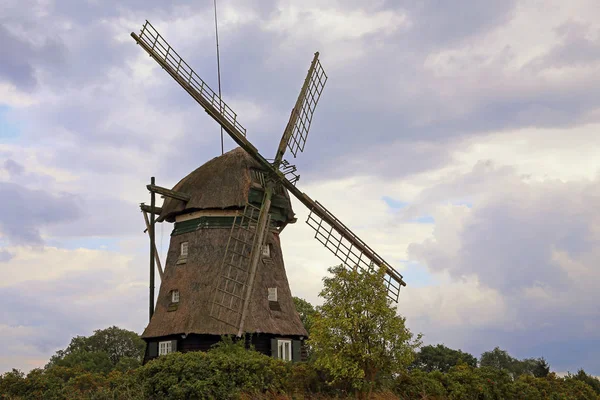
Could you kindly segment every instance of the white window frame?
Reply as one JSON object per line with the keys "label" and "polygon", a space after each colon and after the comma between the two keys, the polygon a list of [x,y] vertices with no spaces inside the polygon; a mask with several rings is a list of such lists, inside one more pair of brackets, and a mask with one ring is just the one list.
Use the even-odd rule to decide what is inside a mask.
{"label": "white window frame", "polygon": [[180,299],[180,294],[179,290],[175,289],[176,290],[172,290],[171,295],[171,302],[174,303],[178,303]]}
{"label": "white window frame", "polygon": [[186,242],[182,242],[180,248],[180,258],[187,258],[188,255],[189,245],[187,241]]}
{"label": "white window frame", "polygon": [[164,342],[159,342],[159,356],[167,355],[168,354],[172,352],[172,342],[170,341],[162,341]]}
{"label": "white window frame", "polygon": [[[292,351],[293,353],[292,344],[292,340],[286,339],[277,339],[277,358],[281,359],[285,361],[292,361]],[[287,351],[286,353],[286,349],[287,347]]]}
{"label": "white window frame", "polygon": [[271,256],[271,251],[270,246],[271,245],[267,244],[263,246],[262,245],[261,252],[262,256],[270,258]]}

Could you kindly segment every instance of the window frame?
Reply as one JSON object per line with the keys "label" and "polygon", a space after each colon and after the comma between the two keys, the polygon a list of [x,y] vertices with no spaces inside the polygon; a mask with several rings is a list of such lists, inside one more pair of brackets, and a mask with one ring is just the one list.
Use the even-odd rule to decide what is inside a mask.
{"label": "window frame", "polygon": [[[158,343],[158,356],[161,356],[169,354],[172,352],[172,341],[168,340],[170,341],[162,341]],[[164,351],[163,348],[163,344],[164,346]]]}
{"label": "window frame", "polygon": [[271,248],[270,244],[266,244],[262,246],[261,247],[261,256],[267,258],[271,258]]}
{"label": "window frame", "polygon": [[[290,339],[277,339],[277,358],[286,361],[293,361],[293,357],[292,340]],[[287,344],[287,359],[285,352],[286,346]]]}
{"label": "window frame", "polygon": [[171,291],[171,303],[179,303],[180,299],[180,291],[177,289],[175,289]]}
{"label": "window frame", "polygon": [[[180,247],[180,258],[184,259],[188,257],[189,251],[189,242],[187,241],[183,242],[181,242]],[[185,252],[184,250],[185,248]]]}

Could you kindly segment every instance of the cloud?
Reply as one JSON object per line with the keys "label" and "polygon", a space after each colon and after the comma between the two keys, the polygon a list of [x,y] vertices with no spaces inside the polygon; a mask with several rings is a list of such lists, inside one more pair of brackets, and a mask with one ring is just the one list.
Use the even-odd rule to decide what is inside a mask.
{"label": "cloud", "polygon": [[24,166],[11,159],[7,159],[4,163],[4,169],[9,173],[10,177],[14,179],[20,175],[24,172]]}
{"label": "cloud", "polygon": [[128,256],[106,251],[81,249],[75,250],[65,250],[49,247],[33,252],[23,247],[12,247],[15,257],[7,263],[0,264],[0,269],[13,271],[8,280],[4,280],[0,286],[0,300],[6,305],[0,327],[0,336],[9,344],[0,357],[0,370],[5,371],[14,367],[26,370],[44,365],[55,351],[68,345],[71,338],[77,335],[90,335],[95,330],[114,325],[141,333],[147,317],[144,299],[147,295],[144,281],[145,269],[138,268],[140,255]]}
{"label": "cloud", "polygon": [[40,63],[52,66],[61,63],[64,50],[62,42],[51,39],[46,39],[43,43],[36,45],[21,37],[11,32],[3,23],[2,19],[0,19],[0,46],[3,50],[3,62],[0,66],[0,79],[11,83],[21,90],[30,91],[34,89],[37,85],[36,68]]}
{"label": "cloud", "polygon": [[[408,249],[410,259],[424,263],[433,273],[448,277],[444,286],[412,289],[416,292],[412,299],[404,300],[407,307],[414,307],[408,313],[416,316],[414,324],[429,331],[434,326],[447,326],[457,330],[456,335],[468,334],[477,336],[477,345],[473,341],[469,347],[480,352],[498,345],[507,347],[524,356],[532,354],[527,345],[537,346],[538,351],[553,354],[557,363],[569,363],[549,350],[554,344],[582,340],[594,340],[600,317],[596,305],[600,274],[595,266],[599,254],[600,232],[597,228],[600,215],[594,206],[600,197],[600,179],[564,182],[556,180],[528,181],[509,168],[496,167],[490,163],[479,163],[469,172],[428,191],[425,202],[434,210],[435,226],[432,238],[411,244]],[[473,206],[440,205],[439,200],[451,198],[460,190],[473,195]],[[438,305],[448,303],[466,313],[475,312],[473,319],[459,315],[448,319],[448,311]],[[582,368],[595,368],[595,364],[589,360],[580,360]],[[420,304],[419,298],[434,296]],[[485,319],[476,316],[484,312]]]}
{"label": "cloud", "polygon": [[0,263],[4,263],[10,261],[14,256],[13,254],[8,251],[4,250],[0,250]]}
{"label": "cloud", "polygon": [[40,230],[41,228],[62,222],[75,221],[81,214],[80,203],[75,196],[68,194],[55,195],[39,190],[31,190],[14,183],[0,182],[0,192],[3,198],[3,206],[0,212],[0,231],[12,244],[20,244],[39,245],[43,243]]}

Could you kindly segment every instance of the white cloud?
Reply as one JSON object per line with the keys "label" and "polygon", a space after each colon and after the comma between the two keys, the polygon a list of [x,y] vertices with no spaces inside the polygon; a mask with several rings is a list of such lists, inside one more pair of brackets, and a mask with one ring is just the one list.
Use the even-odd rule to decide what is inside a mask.
{"label": "white cloud", "polygon": [[0,270],[4,277],[0,283],[0,287],[10,287],[33,279],[40,280],[55,280],[76,271],[87,271],[100,268],[104,270],[126,274],[132,259],[131,255],[102,251],[86,249],[69,250],[50,247],[46,247],[41,250],[34,250],[24,247],[10,247],[6,249],[15,255],[8,263],[0,263]]}

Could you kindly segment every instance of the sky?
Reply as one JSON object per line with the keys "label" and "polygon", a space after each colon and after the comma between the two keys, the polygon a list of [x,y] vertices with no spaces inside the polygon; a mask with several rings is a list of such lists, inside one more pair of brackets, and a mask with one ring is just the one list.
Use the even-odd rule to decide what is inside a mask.
{"label": "sky", "polygon": [[[409,286],[402,289],[398,310],[414,333],[423,333],[425,345],[440,343],[478,355],[497,346],[519,358],[544,356],[554,371],[600,373],[600,134],[600,10],[596,0],[432,1],[218,0],[218,11],[223,99],[236,111],[249,139],[267,158],[272,158],[315,50],[329,78],[312,123],[305,151],[289,161],[297,165],[301,178],[296,186],[329,209],[401,273]],[[145,186],[154,175],[159,186],[170,187],[201,164],[221,154],[219,126],[130,37],[147,19],[214,90],[218,89],[213,1],[1,0],[0,5],[0,285],[0,373],[16,367],[26,371],[44,365],[55,351],[65,347],[72,337],[115,325],[141,333],[148,320],[148,239],[138,203],[150,201]],[[293,294],[318,305],[323,275],[338,260],[316,241],[305,221],[308,210],[295,201],[298,222],[281,233],[288,277]],[[157,226],[157,244],[164,259],[172,225]],[[225,151],[235,148],[233,141],[225,137]]]}

